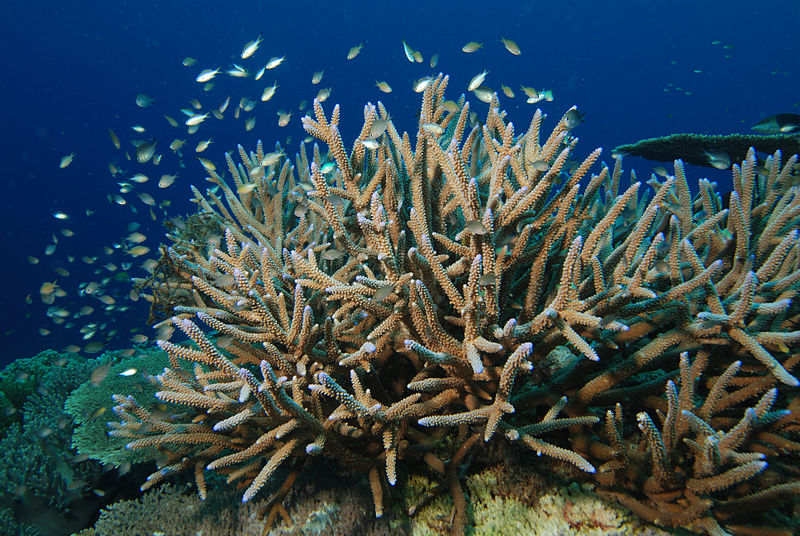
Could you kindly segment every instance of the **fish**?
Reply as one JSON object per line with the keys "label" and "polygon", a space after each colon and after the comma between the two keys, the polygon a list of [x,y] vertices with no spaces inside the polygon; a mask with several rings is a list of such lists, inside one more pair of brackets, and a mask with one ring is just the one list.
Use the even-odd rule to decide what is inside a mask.
{"label": "fish", "polygon": [[53,217],[60,220],[65,220],[69,219],[69,216],[65,213],[61,211],[56,211],[58,212],[53,213]]}
{"label": "fish", "polygon": [[262,66],[257,72],[255,76],[254,77],[255,80],[260,80],[263,76],[266,70],[266,66]]}
{"label": "fish", "polygon": [[212,141],[213,140],[210,139],[206,140],[199,141],[197,145],[196,144],[195,152],[199,153],[205,151],[212,142]]}
{"label": "fish", "polygon": [[487,103],[491,103],[493,96],[493,92],[491,89],[484,86],[481,86],[474,89],[473,92],[477,98],[483,102]]}
{"label": "fish", "polygon": [[244,78],[248,76],[247,70],[243,67],[234,63],[232,68],[227,70],[226,74],[233,77]]}
{"label": "fish", "polygon": [[785,134],[800,131],[800,115],[796,114],[785,113],[767,117],[751,128],[760,134]]}
{"label": "fish", "polygon": [[466,53],[472,53],[482,48],[483,44],[484,43],[480,43],[473,41],[467,43],[463,46],[461,50]]}
{"label": "fish", "polygon": [[136,105],[142,108],[146,108],[154,104],[155,100],[151,97],[145,94],[138,94],[135,99]]}
{"label": "fish", "polygon": [[285,59],[285,57],[272,57],[267,63],[265,67],[267,70],[272,69],[277,67],[283,63]]}
{"label": "fish", "polygon": [[379,137],[385,132],[388,127],[389,121],[386,119],[376,119],[373,123],[370,128],[369,135],[370,138],[375,139]]}
{"label": "fish", "polygon": [[705,155],[707,156],[709,165],[714,168],[722,170],[729,169],[731,166],[731,160],[729,155],[723,151],[708,151],[704,150]]}
{"label": "fish", "polygon": [[150,250],[150,248],[140,245],[138,245],[131,248],[127,251],[128,254],[135,257],[141,256],[147,254]]}
{"label": "fish", "polygon": [[414,53],[413,49],[404,41],[402,43],[405,56],[406,57],[408,61],[413,63],[415,62]]}
{"label": "fish", "polygon": [[585,113],[581,113],[576,109],[572,108],[566,113],[564,117],[564,123],[567,129],[571,129],[575,127],[581,123],[585,121]]}
{"label": "fish", "polygon": [[[149,177],[144,174],[140,173],[138,173],[133,176],[129,179],[140,184],[145,183],[149,181]],[[124,192],[122,193],[126,193],[128,192]]]}
{"label": "fish", "polygon": [[528,103],[533,103],[538,102],[541,98],[538,91],[535,88],[526,86],[519,86],[523,92],[528,98]]}
{"label": "fish", "polygon": [[218,110],[220,114],[224,113],[229,105],[230,101],[230,96],[229,96],[219,105]]}
{"label": "fish", "polygon": [[188,67],[192,66],[197,63],[197,59],[190,57],[185,57],[182,61],[182,65]]}
{"label": "fish", "polygon": [[210,160],[205,158],[199,157],[198,158],[198,159],[203,167],[208,171],[215,171],[216,169],[216,165]]}
{"label": "fish", "polygon": [[178,127],[179,125],[179,123],[173,118],[167,115],[164,115],[164,117],[167,121],[172,127]]}
{"label": "fish", "polygon": [[196,78],[196,81],[200,83],[204,83],[209,81],[213,79],[216,75],[220,73],[220,67],[215,69],[206,69],[200,72]]}
{"label": "fish", "polygon": [[324,70],[322,71],[318,71],[313,73],[311,82],[314,86],[320,83],[322,79],[324,74]]}
{"label": "fish", "polygon": [[115,132],[110,128],[108,130],[109,136],[116,149],[120,149],[121,148],[121,144],[119,139]]}
{"label": "fish", "polygon": [[432,80],[430,76],[427,76],[414,81],[413,85],[413,89],[415,93],[420,93],[424,92],[426,88],[430,85],[431,81]]}
{"label": "fish", "polygon": [[262,159],[260,163],[263,167],[268,167],[277,163],[284,154],[283,152],[277,151],[279,152],[274,152],[266,154]]}
{"label": "fish", "polygon": [[363,140],[357,140],[365,147],[373,150],[378,149],[379,145],[378,141],[374,139],[367,139]]}
{"label": "fish", "polygon": [[439,58],[439,54],[437,53],[431,57],[430,62],[429,64],[431,68],[435,68],[438,64]]}
{"label": "fish", "polygon": [[90,379],[91,383],[95,386],[99,386],[105,379],[108,375],[112,365],[114,361],[108,361],[108,362],[95,368],[91,373]]}
{"label": "fish", "polygon": [[135,125],[131,126],[131,129],[138,133],[143,133],[146,131],[145,127],[142,126],[137,124],[138,125]]}
{"label": "fish", "polygon": [[431,134],[438,136],[444,133],[445,129],[440,125],[436,123],[427,123],[422,125],[422,129]]}
{"label": "fish", "polygon": [[354,46],[350,48],[347,54],[347,60],[351,60],[355,58],[360,52],[363,48],[364,47],[364,43],[363,42],[358,45]]}
{"label": "fish", "polygon": [[250,131],[254,129],[256,123],[256,119],[255,117],[251,117],[247,119],[246,118],[244,125],[245,125],[245,129],[246,131]]}
{"label": "fish", "polygon": [[291,112],[279,111],[278,110],[277,114],[279,118],[278,120],[278,124],[281,128],[287,126],[291,118]]}
{"label": "fish", "polygon": [[198,125],[207,119],[209,113],[203,114],[194,114],[188,117],[185,122],[186,126],[194,126]]}
{"label": "fish", "polygon": [[330,97],[331,93],[331,88],[323,88],[318,91],[316,98],[320,103],[325,101]]}
{"label": "fish", "polygon": [[62,169],[68,167],[72,162],[76,154],[74,151],[73,152],[69,154],[64,156],[60,159],[59,168]]}
{"label": "fish", "polygon": [[468,91],[473,91],[480,86],[484,81],[489,71],[484,70],[484,71],[474,76],[471,80],[468,85]]}
{"label": "fish", "polygon": [[157,144],[154,138],[146,142],[139,144],[136,149],[136,158],[138,163],[145,163],[151,160],[154,154]]}
{"label": "fish", "polygon": [[507,39],[501,37],[500,40],[503,44],[506,49],[509,52],[514,55],[521,55],[521,51],[518,45],[515,41]]}
{"label": "fish", "polygon": [[484,225],[479,221],[475,220],[471,220],[466,223],[466,229],[471,233],[477,235],[485,235],[489,232]]}
{"label": "fish", "polygon": [[506,96],[506,97],[510,98],[514,98],[515,95],[513,91],[510,87],[505,85],[501,85],[501,89]]}
{"label": "fish", "polygon": [[415,62],[420,63],[422,63],[424,58],[423,57],[420,51],[414,51],[414,58]]}
{"label": "fish", "polygon": [[376,85],[380,91],[381,91],[385,93],[389,93],[393,90],[392,89],[388,83],[384,81],[376,81]]}
{"label": "fish", "polygon": [[181,149],[185,144],[187,140],[175,138],[170,144],[169,147],[172,151],[177,151]]}
{"label": "fish", "polygon": [[263,92],[261,96],[261,101],[265,102],[270,100],[273,97],[278,86],[277,82],[275,82],[274,85],[266,87]]}
{"label": "fish", "polygon": [[256,40],[251,41],[244,45],[243,49],[240,55],[241,59],[246,59],[250,57],[255,53],[262,41],[261,34]]}

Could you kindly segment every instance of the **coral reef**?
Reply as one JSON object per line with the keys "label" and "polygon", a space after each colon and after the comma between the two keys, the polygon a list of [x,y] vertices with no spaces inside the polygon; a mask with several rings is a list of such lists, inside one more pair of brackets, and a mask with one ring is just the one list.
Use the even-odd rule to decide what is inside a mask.
{"label": "coral reef", "polygon": [[672,162],[677,159],[693,165],[712,167],[716,167],[714,155],[724,154],[727,161],[743,161],[751,147],[762,153],[772,154],[778,150],[790,155],[800,151],[800,139],[795,135],[744,135],[740,134],[714,135],[682,133],[640,140],[634,143],[619,146],[614,149],[615,154],[640,157],[661,162]]}
{"label": "coral reef", "polygon": [[102,499],[95,490],[102,485],[103,470],[97,462],[78,455],[70,446],[73,429],[72,418],[62,410],[64,402],[69,393],[89,377],[92,364],[74,354],[62,354],[52,351],[45,351],[33,357],[15,360],[0,373],[0,388],[3,420],[0,429],[2,436],[0,440],[0,533],[30,536],[45,536],[67,534],[72,530],[80,528],[90,519]]}
{"label": "coral reef", "polygon": [[[431,495],[447,493],[453,501],[450,531],[462,534],[470,522],[470,504],[461,485],[463,468],[476,457],[490,464],[522,450],[574,469],[653,522],[717,534],[742,533],[776,525],[767,515],[749,517],[749,527],[730,518],[728,504],[768,504],[771,512],[790,507],[798,488],[796,378],[792,372],[800,342],[796,294],[800,288],[800,191],[794,185],[796,156],[784,161],[779,151],[758,167],[752,149],[733,171],[734,190],[727,209],[713,184],[703,179],[693,199],[682,163],[650,192],[637,182],[623,188],[621,160],[590,174],[602,151],[573,162],[575,109],[568,111],[546,138],[542,132],[543,114],[536,112],[527,131],[518,136],[494,96],[484,123],[470,124],[470,103],[445,101],[446,75],[431,79],[423,94],[416,140],[398,132],[382,104],[365,106],[363,128],[348,151],[339,132],[340,109],[326,114],[318,100],[303,123],[307,132],[328,146],[328,153],[302,145],[294,166],[281,151],[239,150],[240,164],[226,156],[233,185],[209,170],[212,191],[192,190],[205,227],[203,243],[177,227],[152,279],[141,283],[157,311],[173,310],[159,328],[173,327],[190,342],[157,341],[169,356],[169,365],[158,377],[157,398],[175,410],[166,418],[125,393],[117,394],[112,435],[128,440],[128,449],[157,448],[159,467],[142,486],[145,490],[179,472],[193,476],[201,499],[207,495],[206,473],[222,475],[251,501],[275,474],[283,481],[266,504],[268,525],[285,511],[281,504],[308,458],[322,456],[367,476],[377,517],[387,510],[386,488],[402,483],[402,465],[424,467],[439,480]],[[665,505],[681,514],[663,517],[648,513]]]}

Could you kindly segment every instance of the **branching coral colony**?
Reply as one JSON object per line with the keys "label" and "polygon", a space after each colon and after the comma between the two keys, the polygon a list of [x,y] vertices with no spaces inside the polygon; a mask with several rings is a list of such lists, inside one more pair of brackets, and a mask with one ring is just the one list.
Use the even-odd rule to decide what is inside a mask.
{"label": "branching coral colony", "polygon": [[518,136],[493,97],[485,123],[471,128],[469,103],[445,101],[446,76],[438,75],[424,91],[416,142],[396,129],[382,105],[364,107],[364,126],[349,152],[339,134],[339,106],[327,116],[319,102],[302,122],[307,132],[328,146],[327,157],[315,144],[310,159],[303,145],[294,166],[283,154],[239,149],[240,164],[226,158],[234,185],[209,172],[221,195],[193,190],[199,208],[193,232],[176,226],[150,285],[154,306],[178,302],[163,324],[174,326],[191,340],[186,344],[158,341],[172,363],[158,378],[160,400],[182,408],[168,417],[145,410],[132,399],[118,394],[113,434],[131,438],[130,449],[156,445],[164,454],[144,489],[179,471],[193,472],[201,496],[206,496],[205,471],[215,471],[244,489],[243,500],[251,500],[283,463],[293,469],[278,494],[278,503],[307,456],[326,456],[369,476],[377,516],[383,514],[385,487],[396,484],[398,460],[421,460],[453,495],[453,532],[463,532],[469,520],[458,468],[472,453],[496,457],[515,444],[578,469],[607,493],[652,522],[714,534],[749,534],[778,524],[800,490],[798,380],[791,372],[800,358],[797,295],[800,284],[800,202],[795,155],[783,164],[779,151],[760,166],[752,152],[733,171],[734,192],[726,209],[712,182],[702,180],[693,200],[681,164],[650,193],[637,182],[620,193],[621,163],[588,176],[601,151],[572,163],[574,112],[568,112],[542,142],[542,113],[537,111],[526,133]]}

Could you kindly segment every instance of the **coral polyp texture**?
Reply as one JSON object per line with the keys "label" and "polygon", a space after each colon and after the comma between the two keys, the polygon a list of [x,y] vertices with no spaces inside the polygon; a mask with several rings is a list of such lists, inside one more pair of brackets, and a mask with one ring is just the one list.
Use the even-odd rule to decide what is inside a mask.
{"label": "coral polyp texture", "polygon": [[271,498],[273,518],[305,460],[321,455],[368,476],[377,516],[384,514],[387,492],[408,471],[427,471],[453,500],[452,532],[463,533],[470,520],[460,474],[472,459],[486,463],[525,451],[543,466],[584,478],[652,523],[717,534],[775,530],[789,515],[800,486],[796,365],[800,343],[796,294],[800,288],[800,202],[795,155],[785,161],[779,151],[760,163],[752,150],[733,170],[734,190],[726,207],[713,182],[703,179],[693,198],[680,160],[666,179],[625,185],[621,161],[599,163],[600,149],[573,161],[577,110],[569,110],[546,136],[540,111],[519,135],[494,96],[484,123],[476,120],[466,100],[445,101],[446,76],[438,75],[423,92],[417,135],[400,134],[381,103],[365,105],[363,128],[348,149],[339,133],[340,107],[327,113],[317,100],[302,126],[323,145],[301,146],[294,163],[281,151],[239,150],[239,163],[227,155],[230,184],[208,166],[212,190],[193,190],[198,213],[174,225],[153,278],[143,282],[156,313],[171,310],[158,327],[186,336],[187,342],[159,341],[171,364],[158,378],[158,398],[173,409],[154,413],[120,393],[111,434],[130,438],[129,449],[157,447],[159,467],[142,487],[146,489],[181,471],[194,476],[201,498],[207,493],[205,474],[215,472],[240,488],[244,502],[254,498],[273,475],[285,479]]}

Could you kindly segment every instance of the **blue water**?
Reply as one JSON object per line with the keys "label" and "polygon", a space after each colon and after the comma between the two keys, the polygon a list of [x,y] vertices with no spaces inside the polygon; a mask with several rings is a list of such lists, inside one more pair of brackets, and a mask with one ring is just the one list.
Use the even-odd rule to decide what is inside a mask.
{"label": "blue water", "polygon": [[[744,2],[651,1],[483,2],[236,2],[233,8],[216,1],[172,2],[5,2],[0,11],[0,104],[3,110],[0,138],[2,284],[0,314],[3,363],[50,348],[85,344],[78,330],[88,322],[105,325],[91,340],[107,341],[109,348],[126,347],[135,328],[145,332],[146,305],[126,301],[127,284],[111,283],[108,291],[126,311],[105,311],[99,300],[77,296],[78,284],[111,276],[100,264],[134,262],[130,275],[143,275],[136,267],[144,258],[133,259],[117,249],[108,257],[102,251],[120,241],[130,223],[139,221],[155,249],[163,232],[134,194],[127,194],[130,204],[122,207],[106,200],[118,188],[107,167],[113,161],[129,176],[142,171],[152,179],[135,189],[172,202],[166,216],[188,212],[189,183],[204,188],[204,174],[192,151],[198,140],[214,138],[204,156],[221,163],[223,153],[240,143],[250,150],[260,137],[268,147],[291,136],[288,152],[294,154],[303,136],[298,105],[324,87],[333,88],[325,109],[341,104],[343,136],[350,141],[360,127],[364,102],[382,100],[401,129],[413,128],[420,97],[410,90],[412,80],[441,70],[452,75],[448,95],[456,99],[473,75],[488,68],[486,84],[497,90],[503,82],[518,92],[515,99],[500,98],[520,132],[525,129],[535,108],[521,98],[520,84],[554,90],[555,100],[537,104],[550,115],[549,127],[573,103],[586,113],[586,122],[574,132],[580,137],[579,155],[604,146],[606,160],[615,145],[676,132],[747,133],[758,120],[777,113],[798,113],[800,78],[796,34],[800,3],[784,1]],[[187,138],[185,130],[170,128],[161,114],[183,120],[179,109],[196,96],[206,109],[218,106],[228,94],[233,99],[224,121],[208,120],[183,151],[186,169],[166,146],[174,137]],[[220,76],[208,94],[193,80],[200,70],[240,62],[254,72],[270,57],[286,55],[286,62],[257,81]],[[52,323],[38,294],[42,282],[55,280],[68,294],[54,303],[73,313],[88,304],[96,310],[91,316],[78,318],[69,329]],[[164,159],[159,166],[130,164],[108,139],[107,128],[113,128],[131,154],[130,140],[156,136]],[[229,115],[242,95],[257,101],[264,86],[279,83],[274,99],[256,106],[257,127],[249,133]],[[243,45],[260,34],[265,39],[253,59],[237,60]],[[402,39],[425,56],[424,64],[410,64],[402,54]],[[707,176],[724,183],[728,174],[707,168],[691,168],[691,180]],[[162,173],[179,173],[176,183],[165,191],[154,185]],[[523,55],[511,56],[498,41],[501,36],[517,41]],[[624,163],[646,177],[653,163],[631,158]],[[143,110],[133,102],[139,92],[153,96],[158,103]],[[293,110],[290,126],[278,128],[276,110]],[[463,54],[460,47],[474,39],[485,46],[475,54]],[[361,42],[366,44],[355,60],[346,61],[347,50]],[[377,91],[375,80],[387,80],[395,91],[388,95]],[[75,161],[59,170],[59,158],[75,150]],[[43,254],[54,233],[60,241],[52,256]],[[311,86],[311,73],[326,70],[320,86]],[[427,64],[432,54],[440,53],[439,67],[432,71]],[[470,95],[473,107],[483,116],[487,106]],[[185,55],[199,59],[190,69],[180,65]],[[93,266],[81,262],[81,256],[100,256]],[[55,219],[53,213],[60,210],[71,216],[66,222]],[[138,123],[148,130],[138,135],[129,128]],[[66,278],[53,272],[60,266],[71,272]],[[58,234],[65,227],[75,232],[71,238]],[[25,259],[30,254],[41,260],[34,266]]]}

